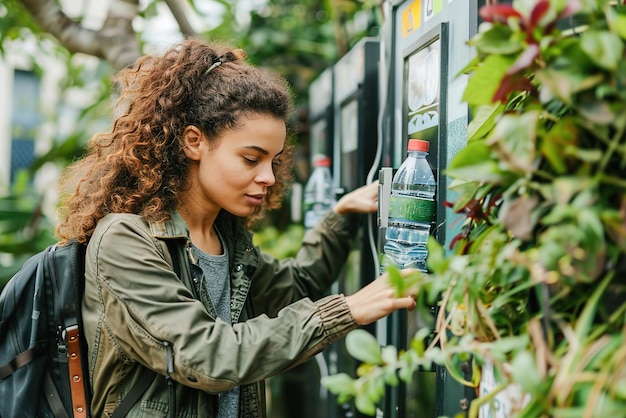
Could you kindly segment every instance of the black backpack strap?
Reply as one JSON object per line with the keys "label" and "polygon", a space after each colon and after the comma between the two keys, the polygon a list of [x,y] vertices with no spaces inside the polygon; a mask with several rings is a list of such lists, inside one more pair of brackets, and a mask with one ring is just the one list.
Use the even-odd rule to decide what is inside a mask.
{"label": "black backpack strap", "polygon": [[55,418],[70,418],[62,402],[61,401],[61,397],[55,385],[49,372],[47,370],[44,374],[43,388],[46,394],[46,399],[49,406]]}
{"label": "black backpack strap", "polygon": [[[166,347],[167,352],[166,379],[168,385],[169,397],[169,401],[168,418],[172,418],[176,417],[176,403],[175,382],[171,377],[171,375],[174,371],[174,364],[173,347],[171,343],[167,342]],[[180,243],[175,240],[165,240],[173,262],[173,269],[179,280],[182,280],[181,274],[183,265],[185,265],[185,255],[184,247],[180,245]]]}
{"label": "black backpack strap", "polygon": [[[82,297],[84,293],[84,260],[86,245],[73,241],[69,245],[61,246],[54,245],[47,248],[43,257],[43,261],[49,284],[55,297],[55,304],[53,308],[55,323],[62,324],[62,330],[57,336],[58,352],[63,352],[67,354],[67,365],[69,372],[69,385],[71,400],[71,415],[78,418],[87,418],[91,396],[91,390],[87,373],[88,367],[86,357],[86,344],[82,335],[82,318],[80,314]],[[47,392],[51,408],[55,409],[53,391]]]}
{"label": "black backpack strap", "polygon": [[157,375],[157,373],[148,368],[144,368],[143,372],[138,380],[116,410],[111,416],[111,418],[124,418],[133,406],[145,392]]}
{"label": "black backpack strap", "polygon": [[173,262],[173,270],[180,279],[181,277],[182,267],[184,263],[181,258],[185,257],[184,246],[180,244],[177,240],[171,239],[167,239],[169,240],[165,240]]}

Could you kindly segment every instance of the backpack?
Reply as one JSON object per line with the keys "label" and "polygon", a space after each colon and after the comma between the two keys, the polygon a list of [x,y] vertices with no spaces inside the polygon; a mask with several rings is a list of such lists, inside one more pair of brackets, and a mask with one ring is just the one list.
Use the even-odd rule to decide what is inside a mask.
{"label": "backpack", "polygon": [[[84,263],[86,244],[72,242],[66,246],[52,245],[27,260],[19,271],[8,282],[0,295],[0,418],[32,417],[49,418],[89,417],[92,392],[89,379],[86,342],[82,330],[81,306],[84,289]],[[146,368],[144,373],[112,416],[123,417],[145,391],[157,374]]]}

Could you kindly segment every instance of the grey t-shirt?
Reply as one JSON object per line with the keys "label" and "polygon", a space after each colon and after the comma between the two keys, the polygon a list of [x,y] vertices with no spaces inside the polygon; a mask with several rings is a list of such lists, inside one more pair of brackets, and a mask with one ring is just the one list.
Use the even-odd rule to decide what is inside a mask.
{"label": "grey t-shirt", "polygon": [[[232,325],[232,318],[230,304],[231,295],[229,269],[229,262],[227,250],[223,240],[218,230],[218,235],[225,253],[217,256],[204,253],[192,244],[192,250],[202,271],[202,277],[200,282],[205,284],[207,291],[216,311],[218,317],[225,322]],[[231,390],[219,394],[219,407],[218,418],[237,418],[239,411],[239,387],[236,387]]]}

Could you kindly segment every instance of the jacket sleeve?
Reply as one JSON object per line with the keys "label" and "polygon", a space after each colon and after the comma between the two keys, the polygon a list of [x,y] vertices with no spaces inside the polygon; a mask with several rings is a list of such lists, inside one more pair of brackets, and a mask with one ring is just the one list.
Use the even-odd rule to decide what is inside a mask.
{"label": "jacket sleeve", "polygon": [[100,316],[96,321],[109,335],[115,347],[107,349],[123,353],[122,361],[137,362],[165,375],[165,342],[171,342],[174,348],[175,368],[173,378],[182,384],[212,393],[227,390],[238,385],[259,381],[282,371],[311,356],[356,327],[343,296],[332,296],[316,302],[305,299],[286,307],[273,319],[265,315],[231,326],[218,319],[213,320],[202,305],[179,280],[166,260],[161,246],[141,222],[124,219],[106,224],[102,232],[93,236],[88,248],[86,276],[91,296],[86,295],[84,310]]}
{"label": "jacket sleeve", "polygon": [[265,313],[271,316],[277,315],[278,311],[289,304],[306,297],[316,300],[326,295],[331,285],[338,277],[346,261],[354,243],[362,215],[339,215],[330,210],[316,227],[306,232],[300,249],[294,258],[278,260],[262,252],[257,272],[253,275],[251,292],[253,315]]}

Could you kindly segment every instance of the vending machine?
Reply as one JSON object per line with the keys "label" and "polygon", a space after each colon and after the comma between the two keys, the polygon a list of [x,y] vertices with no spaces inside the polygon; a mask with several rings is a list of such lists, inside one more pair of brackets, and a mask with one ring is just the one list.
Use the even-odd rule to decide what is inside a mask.
{"label": "vending machine", "polygon": [[[333,186],[336,199],[370,181],[377,148],[378,128],[378,72],[380,45],[377,39],[368,37],[359,41],[333,66],[325,70],[314,80],[309,89],[309,118],[310,128],[309,151],[311,167],[322,156],[330,157]],[[331,292],[335,293],[352,294],[378,276],[375,266],[376,248],[376,214],[364,217],[355,238],[347,262]],[[309,363],[310,378],[313,374],[323,376],[344,372],[354,375],[358,366],[356,360],[346,352],[345,339],[341,339],[315,357],[316,370],[312,370]],[[318,398],[318,403],[311,408],[320,416],[329,418],[364,417],[351,403],[339,404],[336,397],[321,386],[319,391],[306,398]],[[375,334],[376,330],[372,325],[364,328]]]}
{"label": "vending machine", "polygon": [[[344,194],[366,184],[374,163],[378,133],[378,71],[380,51],[380,44],[376,38],[369,37],[360,40],[333,67],[333,102],[332,167],[333,179],[338,199]],[[377,240],[376,213],[363,218],[347,262],[333,291],[350,295],[377,277],[375,258],[377,255],[373,243]],[[345,338],[336,342],[326,353],[330,374],[345,372],[354,375],[358,365],[355,359],[348,354],[345,348]],[[332,395],[330,404],[334,405],[324,417],[364,417],[355,409],[353,404],[338,405],[336,398]],[[374,326],[363,327],[374,335],[376,331]],[[311,145],[312,149],[322,145]]]}
{"label": "vending machine", "polygon": [[334,145],[333,146],[334,128],[333,68],[329,67],[320,74],[311,84],[309,88],[309,124],[310,126],[309,149],[310,162],[312,167],[316,156],[323,155],[330,157],[332,165]]}
{"label": "vending machine", "polygon": [[[467,42],[474,33],[477,22],[477,0],[409,0],[385,2],[384,6],[387,17],[381,33],[387,83],[380,112],[383,135],[379,158],[381,184],[379,199],[383,204],[378,222],[379,232],[378,253],[383,254],[385,226],[385,203],[388,199],[391,179],[407,155],[408,139],[421,139],[429,142],[428,162],[436,178],[436,209],[430,232],[446,249],[451,238],[457,234],[460,223],[451,222],[455,216],[444,203],[455,199],[447,189],[448,183],[445,172],[449,160],[465,145],[468,120],[468,109],[461,99],[467,80],[461,71],[470,60],[470,50]],[[379,415],[388,418],[419,418],[457,415],[465,413],[473,396],[473,388],[464,387],[450,376],[444,367],[435,366],[431,370],[418,370],[409,383],[388,388]],[[379,342],[402,348],[407,347],[410,340],[419,329],[430,328],[434,331],[437,306],[431,306],[426,312],[397,312],[385,319],[385,336],[379,334]],[[472,374],[470,368],[466,367],[458,373],[469,378]]]}
{"label": "vending machine", "polygon": [[[332,418],[338,416],[336,412],[338,408],[337,401],[330,398],[330,394],[326,388],[321,385],[321,379],[330,373],[330,362],[337,357],[332,348],[317,355],[312,359],[284,373],[269,379],[270,401],[268,405],[269,416],[283,418],[291,417],[312,418],[327,417]],[[317,76],[309,86],[308,118],[309,124],[308,159],[311,173],[315,159],[321,156],[325,156],[330,158],[332,168],[334,158],[333,151],[334,124],[333,89],[333,68],[329,67]],[[291,204],[292,211],[291,220],[295,223],[300,222],[305,223],[306,209],[303,204],[303,186],[295,182],[292,189]]]}

